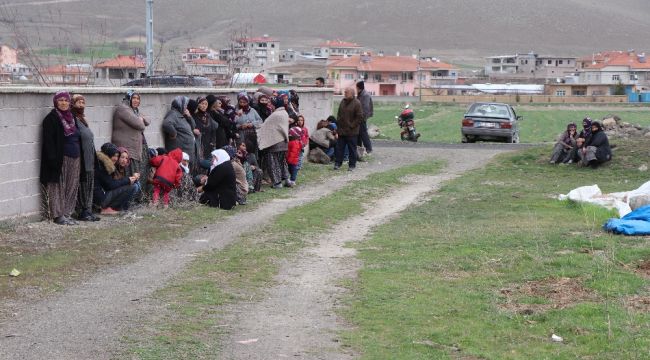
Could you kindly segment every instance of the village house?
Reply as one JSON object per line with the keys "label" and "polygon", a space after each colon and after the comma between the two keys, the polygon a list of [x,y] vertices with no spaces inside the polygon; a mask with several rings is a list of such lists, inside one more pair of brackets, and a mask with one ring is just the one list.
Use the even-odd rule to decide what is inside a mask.
{"label": "village house", "polygon": [[637,53],[633,51],[608,51],[579,58],[577,62],[579,70],[574,76],[567,76],[547,86],[547,94],[558,96],[582,96],[627,95],[630,102],[650,102],[650,66],[645,53]]}
{"label": "village house", "polygon": [[229,64],[234,72],[259,72],[270,66],[277,64],[280,60],[280,44],[279,40],[272,38],[269,35],[265,34],[260,37],[242,38],[232,43],[230,47],[224,48],[219,51],[219,59]]}
{"label": "village house", "polygon": [[504,55],[485,57],[484,71],[486,76],[493,80],[513,80],[517,79],[526,80],[537,79],[543,82],[574,74],[578,69],[577,61],[576,57],[539,55],[533,52],[525,54]]}
{"label": "village house", "polygon": [[448,85],[455,84],[458,79],[458,70],[449,64],[433,59],[418,60],[416,56],[388,56],[365,53],[361,55],[355,55],[331,62],[327,66],[327,84],[333,86],[335,93],[341,93],[347,87],[354,87],[356,82],[360,80],[365,80],[365,89],[372,95],[388,96],[397,95],[402,96],[406,95],[410,96],[414,94],[417,87],[430,88],[439,85]]}
{"label": "village house", "polygon": [[228,70],[228,64],[224,61],[216,59],[202,58],[197,59],[184,62],[185,71],[187,75],[198,76],[204,76],[212,80],[216,84],[223,84],[228,82],[229,73]]}
{"label": "village house", "polygon": [[66,65],[57,65],[42,69],[39,72],[41,78],[39,80],[43,81],[50,86],[54,85],[59,86],[84,86],[88,85],[91,79],[92,67],[90,64],[68,64]]}
{"label": "village house", "polygon": [[219,59],[219,53],[215,50],[211,49],[207,47],[198,47],[194,48],[190,48],[186,49],[186,52],[181,55],[182,62],[194,61],[200,59],[210,59],[212,60]]}
{"label": "village house", "polygon": [[338,40],[329,41],[319,44],[313,48],[313,56],[316,57],[328,58],[333,57],[341,57],[345,55],[350,56],[355,55],[359,55],[363,52],[363,48],[359,45],[355,43]]}
{"label": "village house", "polygon": [[146,75],[146,67],[144,59],[138,56],[119,55],[115,58],[111,59],[96,64],[94,69],[95,75],[94,85],[105,86],[120,86],[130,81],[147,76]]}

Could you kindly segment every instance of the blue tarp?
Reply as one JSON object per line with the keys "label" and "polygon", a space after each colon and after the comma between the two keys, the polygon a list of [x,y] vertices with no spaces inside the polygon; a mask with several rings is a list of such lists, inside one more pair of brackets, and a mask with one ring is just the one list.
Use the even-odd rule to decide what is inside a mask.
{"label": "blue tarp", "polygon": [[635,210],[629,213],[620,219],[609,219],[603,226],[604,230],[613,232],[617,234],[630,235],[650,235],[650,205],[646,205]]}

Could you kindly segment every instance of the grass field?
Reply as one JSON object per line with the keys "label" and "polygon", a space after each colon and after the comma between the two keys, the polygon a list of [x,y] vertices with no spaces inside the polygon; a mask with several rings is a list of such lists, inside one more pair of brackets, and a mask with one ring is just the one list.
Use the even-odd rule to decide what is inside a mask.
{"label": "grass field", "polygon": [[144,44],[140,43],[129,43],[121,44],[110,42],[110,43],[90,45],[77,47],[65,47],[47,48],[41,49],[36,52],[40,57],[45,58],[49,56],[65,59],[69,63],[77,62],[78,63],[84,63],[95,62],[99,60],[113,58],[119,55],[134,55],[134,48],[144,49]]}
{"label": "grass field", "polygon": [[[588,116],[594,119],[601,119],[609,114],[617,114],[623,121],[644,126],[650,126],[650,111],[632,107],[617,106],[615,110],[577,107],[573,109],[567,106],[555,106],[551,107],[525,105],[514,110],[525,118],[520,124],[520,141],[524,143],[535,143],[553,141],[569,122],[576,122],[581,128],[581,122],[584,117]],[[454,143],[460,143],[460,123],[467,106],[433,104],[419,105],[415,104],[414,107],[417,129],[422,135],[419,141],[431,142]],[[400,130],[394,117],[401,112],[401,104],[377,104],[374,110],[374,117],[370,119],[370,123],[378,126],[384,139],[399,140]]]}
{"label": "grass field", "polygon": [[[396,220],[378,227],[367,242],[356,244],[364,267],[356,281],[347,283],[354,295],[347,299],[348,308],[342,312],[355,329],[344,334],[347,344],[358,350],[366,359],[650,359],[650,273],[650,240],[646,237],[623,237],[604,233],[600,227],[613,214],[605,209],[558,201],[553,197],[579,186],[597,184],[606,192],[632,190],[648,180],[648,173],[637,168],[649,162],[646,156],[650,149],[647,143],[618,144],[613,162],[597,170],[547,165],[549,146],[502,156],[485,168],[466,175],[445,185],[432,201],[408,210]],[[563,343],[551,342],[552,333],[564,337]]]}

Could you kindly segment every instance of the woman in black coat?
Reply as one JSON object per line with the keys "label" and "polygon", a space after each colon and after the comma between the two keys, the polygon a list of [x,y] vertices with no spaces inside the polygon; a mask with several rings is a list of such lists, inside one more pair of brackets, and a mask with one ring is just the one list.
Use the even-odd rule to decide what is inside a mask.
{"label": "woman in black coat", "polygon": [[76,221],[71,218],[76,205],[80,174],[80,159],[81,155],[80,132],[73,115],[70,110],[71,98],[69,92],[61,91],[55,94],[53,100],[54,108],[44,119],[42,124],[43,132],[40,171],[40,182],[44,186],[46,199],[50,216],[57,225],[75,225]]}
{"label": "woman in black coat", "polygon": [[594,168],[603,163],[611,160],[612,155],[607,136],[603,130],[601,124],[595,121],[591,125],[591,135],[580,150],[579,153],[583,165],[588,165]]}
{"label": "woman in black coat", "polygon": [[[214,148],[219,149],[226,145],[229,145],[231,140],[235,137],[232,131],[232,124],[227,115],[226,115],[222,106],[222,101],[213,95],[208,95],[206,99],[208,103],[208,111],[213,120],[218,124],[218,128],[216,130]],[[207,157],[209,155],[205,154],[203,155]]]}
{"label": "woman in black coat", "polygon": [[200,202],[213,207],[218,207],[222,209],[229,210],[235,206],[237,198],[236,193],[236,177],[235,172],[231,163],[230,158],[226,151],[221,148],[212,152],[212,163],[209,175],[202,178],[202,185],[196,190],[201,193]]}

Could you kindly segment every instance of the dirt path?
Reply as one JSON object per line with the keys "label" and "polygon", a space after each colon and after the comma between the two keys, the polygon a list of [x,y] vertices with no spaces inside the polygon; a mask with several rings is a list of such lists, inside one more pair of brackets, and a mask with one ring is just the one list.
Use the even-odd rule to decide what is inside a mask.
{"label": "dirt path", "polygon": [[[478,150],[436,149],[419,150],[415,157],[412,149],[388,148],[376,148],[376,162],[360,164],[357,171],[329,178],[326,183],[299,188],[293,192],[290,201],[278,199],[249,212],[230,217],[191,234],[149,254],[133,264],[105,270],[85,282],[32,305],[11,304],[13,317],[0,324],[0,359],[109,359],[120,350],[120,337],[130,328],[137,327],[143,318],[162,306],[149,297],[153,291],[162,287],[198,253],[222,248],[250,229],[256,229],[268,223],[277,215],[293,207],[298,206],[328,195],[353,180],[361,179],[372,173],[386,170],[429,158],[450,160],[450,170],[466,167],[468,163],[477,166],[502,150]],[[241,228],[241,217],[246,217],[247,228]]]}
{"label": "dirt path", "polygon": [[445,181],[455,178],[467,170],[481,166],[492,154],[481,154],[464,163],[451,163],[441,176],[414,176],[406,178],[404,186],[374,203],[362,214],[349,219],[336,226],[334,230],[315,239],[313,245],[285,263],[276,279],[279,285],[271,289],[263,301],[258,303],[238,304],[229,307],[227,321],[234,325],[229,332],[229,336],[223,343],[223,357],[229,359],[274,359],[289,358],[316,359],[352,359],[355,355],[338,348],[337,332],[346,327],[335,315],[336,304],[346,290],[337,285],[343,278],[354,277],[361,264],[355,258],[355,250],[345,247],[345,243],[362,241],[374,227],[385,222],[413,204],[424,200]]}

